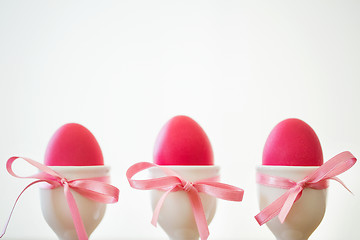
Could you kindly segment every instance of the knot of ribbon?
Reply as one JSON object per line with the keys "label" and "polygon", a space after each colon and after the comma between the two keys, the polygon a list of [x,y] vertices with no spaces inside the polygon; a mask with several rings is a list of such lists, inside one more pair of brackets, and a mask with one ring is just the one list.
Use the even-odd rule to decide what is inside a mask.
{"label": "knot of ribbon", "polygon": [[63,185],[67,184],[67,179],[66,178],[62,178],[60,181],[61,186],[65,186]]}
{"label": "knot of ribbon", "polygon": [[[189,182],[184,179],[174,171],[168,168],[148,162],[140,162],[131,166],[127,171],[126,175],[131,187],[141,190],[157,190],[164,191],[164,193],[158,202],[154,211],[151,223],[156,226],[160,211],[161,208],[167,196],[170,192],[181,191],[185,191],[189,198],[192,208],[194,217],[201,240],[205,240],[208,238],[209,234],[208,226],[199,193],[204,193],[211,196],[225,200],[234,201],[242,201],[244,190],[234,186],[217,182],[218,177],[210,178],[193,182]],[[135,174],[152,167],[156,167],[162,170],[166,176],[162,177],[144,180],[136,180],[132,179]]]}
{"label": "knot of ribbon", "polygon": [[186,181],[185,185],[183,186],[183,190],[186,192],[190,192],[190,191],[193,187],[193,183],[192,182]]}
{"label": "knot of ribbon", "polygon": [[306,188],[308,184],[307,183],[306,181],[302,180],[296,183],[296,185],[297,185],[302,189]]}
{"label": "knot of ribbon", "polygon": [[284,222],[293,205],[301,196],[304,189],[309,188],[320,190],[328,187],[328,180],[332,179],[338,182],[346,188],[350,192],[351,192],[340,179],[336,177],[338,175],[350,169],[357,161],[355,157],[349,152],[345,151],[337,155],[326,162],[310,174],[300,181],[296,182],[289,179],[275,176],[271,176],[259,173],[257,173],[256,179],[258,184],[283,189],[289,189],[286,192],[273,202],[262,210],[255,217],[260,226],[277,216],[282,224]]}
{"label": "knot of ribbon", "polygon": [[[44,182],[48,184],[50,189],[60,187],[64,187],[64,194],[68,204],[74,224],[79,240],[87,240],[88,238],[86,231],[77,206],[76,202],[70,189],[91,200],[104,203],[114,203],[118,202],[119,193],[119,189],[109,184],[109,176],[102,177],[88,178],[69,180],[47,166],[28,158],[12,157],[7,160],[6,168],[10,175],[19,178],[27,178],[38,179],[26,186],[18,196],[14,204],[0,238],[4,236],[11,217],[15,207],[20,197],[27,188],[37,183]],[[12,169],[12,164],[16,159],[21,159],[40,170],[40,172],[34,175],[25,177],[18,176]]]}

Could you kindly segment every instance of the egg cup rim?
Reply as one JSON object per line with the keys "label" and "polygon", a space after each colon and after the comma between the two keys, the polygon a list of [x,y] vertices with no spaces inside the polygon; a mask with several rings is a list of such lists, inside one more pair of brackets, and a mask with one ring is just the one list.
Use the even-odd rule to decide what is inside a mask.
{"label": "egg cup rim", "polygon": [[95,169],[97,168],[102,169],[102,168],[109,169],[110,171],[111,167],[107,165],[92,165],[88,166],[46,166],[56,171],[57,170],[78,170]]}
{"label": "egg cup rim", "polygon": [[319,168],[321,166],[295,166],[277,165],[257,165],[256,168],[256,170],[263,169],[274,169],[279,170],[283,169],[290,170],[288,169],[295,170],[302,170],[300,169],[309,170],[313,169],[315,170]]}

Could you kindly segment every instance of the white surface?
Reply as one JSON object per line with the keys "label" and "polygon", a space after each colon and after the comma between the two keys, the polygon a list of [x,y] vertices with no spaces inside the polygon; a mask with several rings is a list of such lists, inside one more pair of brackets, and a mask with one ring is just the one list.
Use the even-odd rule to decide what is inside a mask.
{"label": "white surface", "polygon": [[[93,239],[166,239],[165,232],[150,225],[151,213],[148,192],[131,189],[125,177],[126,169],[135,162],[152,160],[153,143],[162,125],[174,115],[185,114],[194,118],[206,131],[213,145],[216,164],[221,165],[222,181],[245,189],[244,200],[241,204],[219,200],[216,215],[210,226],[211,239],[274,239],[266,226],[259,227],[253,217],[258,211],[255,182],[255,166],[261,162],[262,150],[268,134],[279,121],[289,117],[298,117],[310,124],[318,134],[326,160],[345,149],[356,155],[360,155],[360,95],[360,1],[100,1],[25,1],[3,0],[0,4],[0,157],[1,161],[0,172],[1,189],[0,222],[2,226],[15,198],[28,181],[10,177],[5,170],[6,159],[14,155],[26,156],[42,161],[48,141],[55,130],[66,122],[80,122],[92,131],[101,145],[106,163],[112,167],[113,183],[121,189],[120,203],[108,206],[106,215],[93,235]],[[356,195],[352,195],[334,182],[329,190],[327,211],[323,220],[311,239],[359,239],[358,223],[350,217],[360,213],[360,165],[340,176]],[[56,239],[41,215],[38,192],[34,186],[24,194],[10,224],[6,238]]]}

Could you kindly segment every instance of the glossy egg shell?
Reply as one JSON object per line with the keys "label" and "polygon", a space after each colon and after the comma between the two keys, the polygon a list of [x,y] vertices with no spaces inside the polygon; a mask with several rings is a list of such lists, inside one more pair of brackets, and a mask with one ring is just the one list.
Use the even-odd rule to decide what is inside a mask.
{"label": "glossy egg shell", "polygon": [[156,141],[154,151],[154,163],[161,165],[212,165],[214,164],[212,147],[206,134],[199,124],[189,117],[185,116],[176,116],[171,119],[164,125],[159,134]]}
{"label": "glossy egg shell", "polygon": [[97,141],[93,135],[88,129],[83,126],[79,124],[74,123],[70,123],[64,125],[57,130],[52,137],[48,144],[45,155],[45,159],[44,164],[50,166],[83,166],[104,165],[103,157],[101,149]]}
{"label": "glossy egg shell", "polygon": [[323,164],[323,154],[319,139],[313,129],[308,124],[301,120],[293,118],[291,119],[287,119],[277,124],[271,132],[265,144],[263,155],[263,165],[272,165],[295,166],[319,166]]}

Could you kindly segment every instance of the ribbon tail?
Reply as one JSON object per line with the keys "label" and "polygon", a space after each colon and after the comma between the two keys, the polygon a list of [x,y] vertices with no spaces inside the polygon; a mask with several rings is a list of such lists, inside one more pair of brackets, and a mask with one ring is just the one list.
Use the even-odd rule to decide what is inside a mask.
{"label": "ribbon tail", "polygon": [[153,216],[151,222],[151,224],[155,226],[156,227],[161,208],[165,200],[165,199],[167,196],[174,188],[172,188],[170,189],[164,193],[160,199],[159,200],[157,204],[155,209],[154,210]]}
{"label": "ribbon tail", "polygon": [[5,234],[11,218],[14,210],[18,201],[23,193],[24,193],[26,189],[27,189],[31,186],[35,184],[41,182],[45,182],[42,180],[39,180],[35,181],[26,186],[21,192],[18,196],[13,206],[7,221],[2,232],[0,236],[1,239]]}
{"label": "ribbon tail", "polygon": [[271,220],[273,218],[277,216],[281,210],[281,209],[289,194],[289,192],[286,192],[286,193],[282,195],[277,199],[269,205],[260,211],[255,217],[256,220],[260,226]]}
{"label": "ribbon tail", "polygon": [[88,240],[88,237],[82,220],[75,200],[69,188],[69,186],[66,182],[66,184],[64,184],[64,192],[73,220],[74,225],[78,236],[79,240]]}
{"label": "ribbon tail", "polygon": [[297,197],[302,190],[303,189],[299,186],[297,186],[293,189],[289,190],[289,194],[284,204],[279,213],[278,217],[281,223],[284,223],[285,220],[293,205],[297,198]]}
{"label": "ribbon tail", "polygon": [[332,177],[331,179],[336,181],[340,183],[344,188],[352,194],[354,195],[354,194],[345,184],[342,180],[336,177]]}
{"label": "ribbon tail", "polygon": [[199,234],[201,240],[207,240],[209,236],[209,231],[207,222],[203,208],[203,207],[198,191],[194,188],[188,192],[188,194],[194,215],[195,221],[197,225]]}

